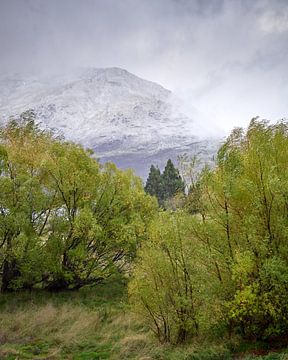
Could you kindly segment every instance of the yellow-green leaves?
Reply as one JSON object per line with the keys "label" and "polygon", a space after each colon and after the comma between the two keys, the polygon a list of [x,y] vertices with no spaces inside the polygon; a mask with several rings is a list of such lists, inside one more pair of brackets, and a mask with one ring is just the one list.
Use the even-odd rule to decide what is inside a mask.
{"label": "yellow-green leaves", "polygon": [[[253,119],[246,133],[241,129],[234,130],[218,152],[216,167],[212,169],[205,169],[189,195],[186,204],[186,210],[195,215],[188,218],[186,213],[161,214],[149,229],[148,240],[139,253],[139,260],[136,265],[134,277],[130,285],[130,293],[137,310],[147,318],[150,325],[161,340],[177,341],[177,332],[193,335],[192,329],[189,324],[195,320],[201,329],[209,312],[211,324],[217,319],[247,337],[252,336],[261,339],[288,333],[288,304],[287,299],[288,283],[288,125],[284,121],[270,126],[268,122]],[[182,275],[187,271],[191,280],[188,285]],[[190,299],[185,293],[187,285],[194,295]],[[182,310],[190,319],[180,316]]]}
{"label": "yellow-green leaves", "polygon": [[148,238],[139,251],[133,278],[129,286],[130,298],[137,311],[141,313],[157,336],[160,341],[179,342],[185,341],[193,335],[197,334],[199,326],[198,319],[202,302],[205,266],[201,261],[201,244],[193,237],[191,216],[180,212],[161,212],[158,218],[149,226]]}
{"label": "yellow-green leaves", "polygon": [[121,171],[112,164],[100,165],[91,155],[91,151],[84,150],[81,146],[55,138],[49,133],[42,131],[34,123],[33,113],[26,113],[17,121],[13,121],[0,131],[0,165],[1,169],[0,184],[0,273],[2,273],[1,285],[3,292],[12,288],[24,288],[38,286],[58,290],[65,288],[77,288],[87,284],[94,283],[125,267],[133,259],[135,252],[141,241],[145,239],[146,230],[157,209],[155,201],[145,194],[140,180],[130,171]]}

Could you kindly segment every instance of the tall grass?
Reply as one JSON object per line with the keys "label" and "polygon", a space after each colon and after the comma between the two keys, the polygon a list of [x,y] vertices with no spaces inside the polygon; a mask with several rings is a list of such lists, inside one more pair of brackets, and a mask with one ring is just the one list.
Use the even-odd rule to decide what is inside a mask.
{"label": "tall grass", "polygon": [[[0,295],[0,359],[18,360],[23,359],[73,359],[77,360],[116,359],[137,359],[146,360],[150,359],[167,360],[222,360],[236,358],[242,359],[253,356],[242,351],[239,355],[231,356],[231,341],[229,345],[223,338],[211,344],[209,339],[196,339],[193,344],[174,348],[167,345],[160,345],[146,327],[131,311],[127,303],[126,284],[118,280],[95,287],[85,288],[77,292],[67,292],[55,294],[43,292],[28,292],[4,295]],[[288,354],[273,353],[261,358],[269,360],[275,359],[282,360],[288,360]]]}
{"label": "tall grass", "polygon": [[54,294],[41,292],[10,294],[0,296],[0,359],[109,359],[125,359],[131,357],[136,359],[139,353],[144,354],[152,349],[156,345],[149,332],[130,310],[126,300],[125,284],[117,282],[106,285],[84,289],[78,292],[69,292]]}

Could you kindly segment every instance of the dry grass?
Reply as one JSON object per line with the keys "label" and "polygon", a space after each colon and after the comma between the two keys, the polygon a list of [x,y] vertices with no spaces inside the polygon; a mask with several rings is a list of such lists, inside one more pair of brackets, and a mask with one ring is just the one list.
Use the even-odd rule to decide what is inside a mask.
{"label": "dry grass", "polygon": [[97,324],[99,327],[99,313],[85,310],[79,306],[65,305],[57,307],[49,303],[40,307],[35,307],[19,310],[12,313],[2,313],[0,321],[1,337],[5,342],[12,343],[24,342],[28,340],[34,340],[47,338],[56,343],[68,344],[74,341],[79,341],[92,332],[97,331]]}
{"label": "dry grass", "polygon": [[[215,344],[209,344],[208,340],[200,339],[187,346],[176,347],[165,345],[160,345],[137,316],[132,313],[126,303],[116,296],[110,286],[105,296],[104,289],[100,297],[99,292],[75,293],[67,293],[50,296],[42,294],[16,295],[11,294],[6,299],[0,296],[0,359],[18,360],[31,359],[58,360],[62,359],[81,360],[94,360],[99,359],[124,360],[128,359],[143,360],[182,360],[186,359],[197,360],[233,359],[227,351],[226,344],[223,340]],[[267,360],[277,359],[282,360],[287,359],[287,353],[274,357],[267,357]]]}
{"label": "dry grass", "polygon": [[[25,344],[49,343],[49,350],[46,355],[50,358],[59,358],[63,349],[77,346],[91,337],[97,337],[97,333],[101,331],[102,326],[98,312],[87,309],[80,306],[74,306],[70,304],[66,304],[58,306],[49,303],[41,306],[32,305],[26,308],[17,310],[12,313],[8,312],[2,312],[0,320],[0,359],[5,358],[8,354],[12,355],[16,353],[15,347]],[[15,344],[12,348],[10,344]]]}
{"label": "dry grass", "polygon": [[136,316],[132,314],[126,306],[118,306],[110,303],[106,303],[94,306],[92,301],[88,306],[80,305],[78,300],[62,301],[58,303],[49,299],[39,302],[31,300],[20,304],[11,302],[0,308],[0,359],[35,359],[37,354],[37,359],[116,359],[136,359],[140,353],[146,356],[153,347],[154,341]]}
{"label": "dry grass", "polygon": [[153,338],[151,333],[145,328],[137,316],[130,312],[126,312],[114,317],[109,324],[106,324],[104,328],[105,340],[107,342],[113,343],[113,339],[117,340],[114,344],[115,349],[119,350],[110,358],[115,359],[140,359],[144,358],[148,359],[152,359],[151,355],[154,349],[154,348],[158,346],[157,340]]}
{"label": "dry grass", "polygon": [[120,350],[120,354],[121,358],[125,359],[126,358],[131,354],[138,354],[140,359],[146,358],[147,359],[152,359],[149,355],[150,352],[151,354],[151,341],[147,335],[148,334],[132,334],[123,338],[120,342],[121,345]]}

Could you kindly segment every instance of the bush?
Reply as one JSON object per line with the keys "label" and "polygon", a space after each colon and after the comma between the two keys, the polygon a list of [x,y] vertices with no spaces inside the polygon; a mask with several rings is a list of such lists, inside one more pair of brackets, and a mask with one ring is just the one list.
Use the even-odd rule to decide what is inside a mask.
{"label": "bush", "polygon": [[137,309],[144,317],[161,342],[181,343],[198,334],[199,326],[199,313],[202,307],[203,297],[203,292],[205,285],[205,268],[198,259],[202,258],[201,251],[201,245],[191,234],[191,216],[178,212],[172,213],[166,212],[160,214],[158,219],[152,224],[148,232],[149,238],[139,251],[133,279],[130,283],[129,290],[131,300]]}

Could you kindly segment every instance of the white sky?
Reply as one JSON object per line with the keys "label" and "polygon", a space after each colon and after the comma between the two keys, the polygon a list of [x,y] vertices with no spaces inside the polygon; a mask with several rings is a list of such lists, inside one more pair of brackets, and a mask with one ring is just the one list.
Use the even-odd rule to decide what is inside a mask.
{"label": "white sky", "polygon": [[105,67],[118,66],[146,79],[154,81],[173,91],[184,100],[185,110],[196,109],[206,120],[200,124],[203,130],[220,128],[227,132],[235,126],[245,126],[253,116],[258,115],[262,118],[275,120],[288,117],[288,0],[282,0],[155,0],[0,0],[0,73],[53,73],[81,66]]}

